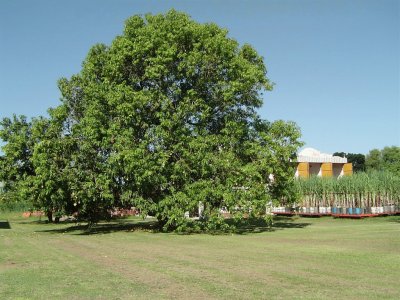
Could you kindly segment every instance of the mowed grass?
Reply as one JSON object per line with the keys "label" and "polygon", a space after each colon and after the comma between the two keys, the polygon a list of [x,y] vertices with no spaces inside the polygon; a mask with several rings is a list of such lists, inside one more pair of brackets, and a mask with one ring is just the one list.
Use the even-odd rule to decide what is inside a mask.
{"label": "mowed grass", "polygon": [[98,225],[90,234],[74,224],[45,224],[36,218],[22,219],[18,213],[0,215],[0,299],[226,299],[400,299],[400,217],[391,217],[355,220],[324,218],[317,219],[305,218],[277,218],[273,229],[260,228],[240,234],[218,235],[199,234],[187,235],[157,233],[139,228],[150,224],[142,224],[140,219],[132,218]]}

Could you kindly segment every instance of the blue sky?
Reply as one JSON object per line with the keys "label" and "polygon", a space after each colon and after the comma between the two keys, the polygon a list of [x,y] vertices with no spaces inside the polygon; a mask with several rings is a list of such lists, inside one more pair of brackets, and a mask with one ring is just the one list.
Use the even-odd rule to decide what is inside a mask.
{"label": "blue sky", "polygon": [[0,0],[0,118],[14,114],[31,116],[46,115],[47,108],[58,106],[60,95],[55,82],[61,77],[68,77],[80,71],[81,63],[92,45],[99,42],[109,44],[116,35],[122,32],[124,20],[133,14],[162,13],[171,8],[186,12],[199,22],[213,22],[229,30],[230,36],[242,43],[250,43],[265,59],[269,78],[276,84],[273,91],[264,94],[264,105],[259,111],[262,117],[269,120],[281,119],[294,121],[300,126],[306,146],[330,153],[337,151],[360,153],[368,153],[370,149],[393,145],[400,146],[400,28],[399,1],[380,0],[326,1],[309,0],[241,1],[176,1],[80,0],[58,1]]}

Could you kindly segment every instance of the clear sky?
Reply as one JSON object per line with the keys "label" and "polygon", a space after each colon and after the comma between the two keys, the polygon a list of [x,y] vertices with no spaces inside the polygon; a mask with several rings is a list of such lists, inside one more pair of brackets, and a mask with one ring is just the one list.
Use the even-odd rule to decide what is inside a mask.
{"label": "clear sky", "polygon": [[31,116],[46,115],[47,108],[58,106],[60,95],[55,82],[61,77],[68,77],[80,71],[81,63],[92,45],[99,42],[109,44],[116,35],[122,32],[124,20],[133,14],[162,13],[172,8],[186,12],[199,22],[213,22],[229,30],[230,36],[242,43],[250,43],[265,59],[269,78],[276,84],[272,92],[265,93],[263,107],[259,110],[262,117],[269,120],[281,119],[294,121],[300,126],[306,145],[328,153],[339,152],[368,153],[370,149],[393,145],[400,146],[400,20],[400,1],[380,0],[327,0],[191,1],[75,0],[63,1],[47,0],[0,0],[0,118],[15,114]]}

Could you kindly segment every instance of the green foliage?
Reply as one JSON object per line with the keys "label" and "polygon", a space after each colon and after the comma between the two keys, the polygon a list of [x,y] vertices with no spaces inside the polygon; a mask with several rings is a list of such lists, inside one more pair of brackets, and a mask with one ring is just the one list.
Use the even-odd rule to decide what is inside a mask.
{"label": "green foliage", "polygon": [[27,176],[34,175],[34,169],[30,159],[33,151],[34,143],[32,136],[32,123],[27,121],[26,117],[13,115],[13,119],[5,118],[0,121],[0,138],[6,143],[2,148],[4,154],[0,160],[0,181],[4,183],[4,191],[13,190],[13,184],[25,178]]}
{"label": "green foliage", "polygon": [[384,170],[400,176],[400,147],[394,146],[389,147],[385,147],[381,150],[375,149],[371,150],[366,157],[366,164],[367,170]]}
{"label": "green foliage", "polygon": [[366,170],[365,161],[365,155],[358,153],[359,154],[353,153],[335,152],[333,155],[335,156],[346,157],[349,163],[352,163],[354,173],[355,172],[363,172]]}
{"label": "green foliage", "polygon": [[353,171],[357,172],[372,171],[388,171],[399,176],[400,176],[400,147],[394,146],[389,147],[384,147],[382,150],[376,149],[371,150],[365,157],[363,154],[348,153],[340,152],[336,152],[332,155],[338,156],[345,157],[348,159],[348,162],[353,164]]}
{"label": "green foliage", "polygon": [[[126,21],[124,32],[113,40],[110,46],[99,44],[91,48],[80,72],[69,79],[61,78],[58,83],[62,96],[61,105],[50,111],[50,119],[37,119],[25,129],[29,147],[26,159],[30,168],[23,180],[22,193],[32,200],[36,207],[60,214],[78,211],[82,218],[95,222],[104,217],[110,208],[136,206],[145,217],[148,213],[156,216],[163,229],[184,231],[194,226],[216,229],[225,224],[219,210],[224,206],[236,218],[242,218],[244,214],[259,216],[264,212],[266,203],[272,198],[293,199],[293,161],[299,145],[300,131],[294,123],[279,121],[271,123],[260,119],[255,110],[262,105],[261,92],[272,89],[263,60],[250,45],[241,46],[227,35],[227,31],[214,24],[198,24],[185,15],[172,10],[164,15],[133,16]],[[204,205],[204,213],[196,225],[184,215],[196,216],[199,202]],[[19,182],[18,178],[9,178],[8,182]],[[268,177],[274,173],[274,182]]]}
{"label": "green foliage", "polygon": [[372,149],[366,156],[366,168],[369,170],[381,170],[382,168],[381,163],[382,165],[381,152],[381,151],[377,149]]}
{"label": "green foliage", "polygon": [[17,193],[12,191],[4,192],[0,190],[0,212],[17,211],[24,211],[28,210],[32,208],[32,206],[29,202],[25,201],[23,201],[19,198]]}
{"label": "green foliage", "polygon": [[365,165],[365,157],[363,154],[359,154],[349,153],[347,155],[348,162],[351,163],[352,163],[354,172],[363,172],[366,170]]}
{"label": "green foliage", "polygon": [[34,175],[34,168],[30,158],[31,158],[35,142],[32,135],[32,122],[28,122],[26,117],[13,115],[13,118],[5,118],[0,121],[0,138],[5,143],[2,149],[4,155],[0,157],[0,181],[1,185],[0,204],[0,210],[10,210],[14,209],[19,210],[23,208],[32,206],[30,200],[24,198],[24,189],[26,181],[30,176]]}
{"label": "green foliage", "polygon": [[307,179],[300,179],[296,180],[298,193],[301,195],[300,200],[304,205],[321,206],[339,206],[343,205],[356,206],[374,206],[385,203],[389,204],[400,203],[400,177],[396,176],[389,172],[375,171],[370,172],[360,172],[350,176],[344,176],[337,179],[330,177],[320,177],[314,176]]}

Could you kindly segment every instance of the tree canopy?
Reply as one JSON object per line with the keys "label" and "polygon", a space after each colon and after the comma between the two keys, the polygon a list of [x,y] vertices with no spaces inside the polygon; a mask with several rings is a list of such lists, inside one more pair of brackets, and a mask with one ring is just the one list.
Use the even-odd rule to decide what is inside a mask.
{"label": "tree canopy", "polygon": [[350,153],[340,152],[336,152],[332,155],[336,156],[345,157],[347,158],[349,163],[352,163],[354,172],[362,172],[366,170],[365,163],[365,155],[360,153]]}
{"label": "tree canopy", "polygon": [[355,172],[366,171],[387,171],[400,177],[400,147],[396,146],[388,146],[381,149],[371,149],[367,155],[351,153],[340,152],[336,152],[332,155],[346,157],[348,160],[348,162],[353,164],[353,169]]}
{"label": "tree canopy", "polygon": [[6,142],[2,164],[9,172],[1,172],[1,179],[8,183],[19,182],[23,185],[24,197],[31,198],[35,206],[57,214],[79,212],[80,217],[93,222],[106,215],[110,208],[134,206],[145,216],[149,214],[156,216],[164,229],[184,230],[195,224],[185,215],[196,216],[200,202],[204,209],[198,226],[213,228],[222,224],[220,210],[224,207],[235,217],[240,218],[245,214],[260,216],[271,199],[293,199],[293,160],[300,145],[300,131],[294,123],[281,121],[269,122],[261,119],[257,112],[262,104],[262,93],[272,89],[262,57],[249,45],[242,45],[228,36],[228,32],[214,24],[199,24],[185,14],[172,10],[165,14],[134,16],[126,21],[123,33],[115,38],[110,45],[98,44],[91,48],[78,74],[59,80],[58,85],[62,95],[60,106],[49,110],[49,118],[37,118],[30,123],[24,118],[4,119],[1,125],[0,136]]}
{"label": "tree canopy", "polygon": [[367,170],[383,170],[388,171],[400,177],[400,147],[396,146],[389,146],[382,149],[383,150],[376,149],[372,149],[366,156],[366,164]]}

